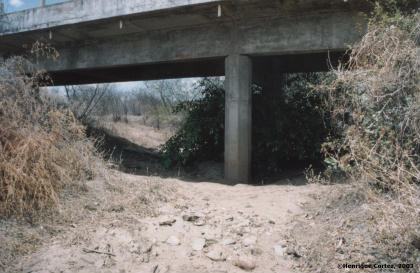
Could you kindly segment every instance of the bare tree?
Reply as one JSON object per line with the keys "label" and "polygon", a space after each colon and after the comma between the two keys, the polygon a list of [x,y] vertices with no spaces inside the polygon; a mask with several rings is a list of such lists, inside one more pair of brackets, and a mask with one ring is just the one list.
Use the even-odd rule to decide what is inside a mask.
{"label": "bare tree", "polygon": [[68,102],[73,112],[77,118],[83,122],[87,122],[90,118],[93,113],[98,112],[98,106],[102,101],[105,95],[109,93],[113,85],[107,84],[98,84],[93,86],[65,86],[65,91]]}

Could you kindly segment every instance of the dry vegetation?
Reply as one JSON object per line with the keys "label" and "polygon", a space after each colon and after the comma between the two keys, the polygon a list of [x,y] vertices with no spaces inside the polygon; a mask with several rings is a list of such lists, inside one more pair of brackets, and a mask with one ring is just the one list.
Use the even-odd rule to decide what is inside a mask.
{"label": "dry vegetation", "polygon": [[[301,266],[310,272],[341,272],[340,263],[357,264],[365,263],[412,264],[408,269],[397,268],[396,272],[420,272],[420,122],[419,55],[420,19],[418,15],[402,18],[390,23],[372,24],[361,42],[353,48],[348,65],[333,72],[337,79],[322,88],[327,89],[329,97],[328,103],[331,108],[340,138],[325,144],[324,149],[329,157],[330,171],[340,169],[353,181],[351,186],[339,188],[326,199],[327,205],[322,209],[314,212],[312,225],[319,233],[309,238],[297,238],[302,229],[295,231],[297,240],[306,258]],[[353,272],[378,272],[378,269],[352,269]]]}
{"label": "dry vegetation", "polygon": [[[85,186],[82,181],[94,177],[96,157],[92,141],[86,139],[83,126],[76,120],[71,112],[65,109],[60,109],[48,100],[39,95],[39,82],[48,80],[44,74],[35,70],[28,61],[20,57],[15,57],[0,63],[0,216],[24,216],[28,217],[40,212],[45,212],[57,206],[60,191],[64,188],[74,188],[81,189]],[[32,76],[27,76],[30,71]]]}
{"label": "dry vegetation", "polygon": [[102,127],[109,130],[114,134],[118,136],[122,137],[136,144],[149,149],[154,149],[164,144],[173,134],[173,129],[169,126],[163,126],[159,129],[155,128],[153,123],[150,123],[147,121],[145,116],[141,116],[127,115],[127,122],[122,121],[114,122],[111,116],[102,116],[95,124],[96,127]]}

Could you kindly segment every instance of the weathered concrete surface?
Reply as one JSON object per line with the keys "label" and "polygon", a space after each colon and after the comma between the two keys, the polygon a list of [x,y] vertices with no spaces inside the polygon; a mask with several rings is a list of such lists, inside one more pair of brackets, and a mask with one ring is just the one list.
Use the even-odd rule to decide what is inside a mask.
{"label": "weathered concrete surface", "polygon": [[226,75],[226,89],[225,176],[229,182],[248,182],[250,177],[251,139],[251,86],[252,78],[275,91],[278,87],[273,76],[279,73],[326,70],[327,66],[327,55],[334,64],[349,46],[359,40],[366,28],[365,17],[359,13],[365,9],[362,0],[343,1],[338,0],[136,0],[77,0],[55,5],[0,16],[0,58],[25,52],[35,40],[47,41],[59,51],[60,57],[56,62],[37,58],[37,64],[49,71],[56,84],[96,83],[115,81],[140,80],[181,77]]}
{"label": "weathered concrete surface", "polygon": [[143,64],[160,62],[177,61],[188,59],[200,59],[226,56],[232,53],[251,55],[280,55],[285,54],[323,52],[330,50],[335,51],[342,51],[360,37],[360,32],[354,27],[357,23],[355,14],[347,13],[335,13],[324,17],[317,15],[287,20],[283,19],[255,22],[241,22],[238,27],[227,23],[169,31],[158,31],[150,33],[125,36],[120,36],[116,39],[110,39],[94,43],[84,44],[79,44],[59,49],[61,57],[58,63],[45,63],[50,70],[56,70],[80,69],[92,67],[107,67],[111,66]]}
{"label": "weathered concrete surface", "polygon": [[250,178],[251,146],[252,110],[252,94],[251,90],[252,80],[252,62],[249,57],[235,54],[231,55],[226,58],[225,79],[225,88],[226,92],[225,99],[225,179],[231,183],[248,182]]}
{"label": "weathered concrete surface", "polygon": [[220,2],[220,0],[120,0],[116,1],[104,0],[75,0],[21,11],[4,15],[2,19],[3,23],[0,27],[0,35],[37,30],[44,28],[50,28],[72,24],[85,23],[91,21],[107,19],[115,17],[121,17],[142,13],[156,12],[201,4],[206,4]]}
{"label": "weathered concrete surface", "polygon": [[[354,4],[357,0],[346,3],[342,1],[312,0],[293,1],[243,0],[230,1],[202,0],[121,0],[112,4],[105,0],[76,0],[63,3],[0,16],[0,55],[6,56],[23,52],[23,43],[28,48],[34,41],[41,40],[46,41],[59,50],[61,56],[57,62],[40,61],[40,66],[62,75],[66,70],[70,73],[87,70],[106,69],[165,63],[178,63],[217,58],[221,59],[230,54],[240,54],[252,56],[281,56],[293,54],[308,54],[345,51],[348,46],[359,39],[364,29],[364,18],[359,14],[360,8]],[[183,74],[194,75],[195,70],[193,65],[189,72]],[[217,10],[220,3],[222,12],[219,18]],[[163,77],[171,77],[171,73],[164,73]],[[91,82],[106,80],[100,79],[90,79]],[[202,70],[195,76],[203,76]]]}

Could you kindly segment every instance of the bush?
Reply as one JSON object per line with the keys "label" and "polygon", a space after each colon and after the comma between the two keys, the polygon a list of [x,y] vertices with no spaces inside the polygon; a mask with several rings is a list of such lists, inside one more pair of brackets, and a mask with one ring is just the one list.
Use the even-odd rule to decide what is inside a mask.
{"label": "bush", "polygon": [[[73,187],[79,188],[84,186],[79,181],[92,177],[94,169],[92,163],[95,153],[92,142],[85,138],[84,129],[69,110],[58,108],[47,99],[41,96],[39,86],[40,82],[48,80],[45,74],[36,70],[25,58],[15,57],[0,63],[0,216],[30,216],[39,212],[43,212],[57,205],[59,191],[64,188]],[[28,76],[29,72],[33,76]]]}
{"label": "bush", "polygon": [[322,111],[323,98],[321,94],[312,91],[312,86],[319,83],[321,79],[328,78],[328,74],[318,73],[310,73],[306,74],[291,74],[286,76],[286,80],[283,90],[277,90],[277,93],[273,95],[265,95],[263,90],[254,93],[253,98],[253,151],[252,166],[254,174],[262,177],[277,174],[284,170],[282,167],[292,167],[298,165],[318,164],[322,160],[320,151],[321,145],[325,140],[329,132],[328,113]]}
{"label": "bush", "polygon": [[[319,161],[321,144],[328,133],[328,126],[324,122],[324,116],[319,107],[323,100],[318,93],[311,92],[310,83],[316,84],[323,75],[319,74],[295,74],[288,77],[285,89],[274,96],[266,96],[259,87],[253,86],[253,127],[252,131],[253,137],[253,156],[252,165],[254,174],[261,176],[282,172],[281,166],[289,162],[308,162]],[[224,110],[225,104],[224,97],[223,80],[203,79],[197,87],[203,93],[200,99],[179,104],[175,111],[180,112],[185,112],[186,119],[177,134],[166,143],[161,150],[164,160],[164,164],[168,167],[176,165],[186,166],[194,162],[210,160],[223,161],[224,141]]]}
{"label": "bush", "polygon": [[[377,9],[366,34],[361,41],[352,48],[348,63],[334,71],[335,79],[319,87],[327,96],[326,107],[331,113],[331,120],[336,137],[323,144],[323,149],[329,169],[340,170],[350,178],[353,189],[340,191],[349,197],[350,210],[338,215],[336,206],[331,206],[332,215],[324,215],[324,220],[329,221],[326,227],[321,223],[319,238],[304,248],[309,250],[305,263],[308,272],[312,272],[314,267],[323,271],[340,272],[332,262],[343,261],[350,264],[377,262],[399,264],[411,264],[415,267],[404,269],[396,269],[395,272],[419,272],[420,249],[419,245],[420,229],[420,71],[419,55],[420,51],[420,14],[383,13],[385,9]],[[346,244],[342,248],[340,257],[337,257],[337,241],[342,240],[346,235]],[[362,203],[348,194],[355,191],[364,199]],[[343,200],[332,200],[340,205]]]}
{"label": "bush", "polygon": [[369,31],[358,45],[353,48],[347,68],[335,70],[336,79],[322,88],[328,91],[328,106],[331,110],[334,123],[340,137],[324,144],[324,151],[330,157],[330,161],[357,179],[361,176],[382,189],[404,191],[408,187],[419,184],[420,174],[420,161],[419,157],[420,147],[420,104],[418,47],[420,28],[418,16],[400,21],[401,25],[378,26],[371,25]]}
{"label": "bush", "polygon": [[163,158],[163,163],[165,167],[180,166],[186,166],[198,161],[213,160],[223,160],[224,138],[224,95],[223,82],[219,80],[204,79],[199,82],[197,87],[202,93],[202,97],[197,100],[182,102],[175,107],[174,113],[185,113],[185,120],[176,134],[168,140],[161,149],[161,153]]}

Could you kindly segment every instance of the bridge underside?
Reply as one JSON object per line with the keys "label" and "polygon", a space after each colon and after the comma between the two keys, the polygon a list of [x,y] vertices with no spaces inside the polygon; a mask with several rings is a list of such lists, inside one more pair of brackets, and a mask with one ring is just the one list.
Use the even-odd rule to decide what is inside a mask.
{"label": "bridge underside", "polygon": [[332,66],[334,67],[346,58],[344,52],[332,52],[326,53],[299,54],[278,56],[249,56],[237,54],[233,54],[223,57],[163,63],[121,66],[90,69],[82,69],[62,71],[52,71],[50,74],[55,85],[98,83],[164,79],[194,77],[225,76],[226,99],[225,104],[225,178],[227,183],[248,183],[251,178],[250,169],[251,157],[252,99],[251,84],[255,83],[263,87],[264,92],[280,92],[282,74],[287,73],[328,71]]}
{"label": "bridge underside", "polygon": [[[251,136],[251,83],[255,83],[273,90],[283,73],[326,71],[330,65],[336,65],[348,46],[359,40],[366,26],[364,17],[360,13],[362,1],[296,0],[237,0],[233,1],[215,0],[122,0],[114,7],[106,0],[74,0],[65,3],[20,13],[0,16],[0,37],[0,58],[24,53],[23,44],[30,45],[35,41],[47,42],[58,50],[60,57],[56,60],[35,58],[34,62],[49,71],[55,85],[96,83],[173,78],[216,76],[226,76],[225,152],[225,175],[228,182],[248,182],[250,178]],[[97,16],[92,9],[99,11]]]}
{"label": "bridge underside", "polygon": [[[225,76],[225,57],[216,57],[218,58],[197,59],[185,61],[167,62],[148,64],[120,66],[91,68],[60,71],[49,71],[54,85],[64,85],[117,82],[134,81],[140,81],[166,79],[198,77]],[[292,55],[274,56],[251,56],[253,67],[253,82],[263,85],[264,75],[273,74],[308,72],[313,72],[328,71],[331,66],[336,66],[345,57],[344,52],[331,52],[327,53],[297,54]]]}

